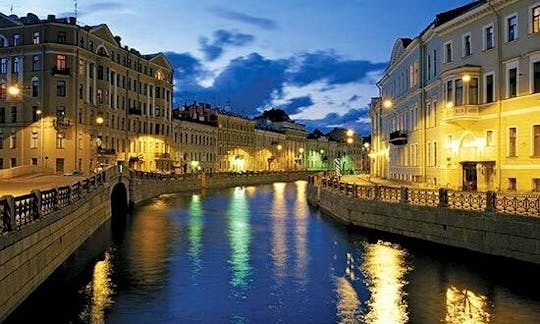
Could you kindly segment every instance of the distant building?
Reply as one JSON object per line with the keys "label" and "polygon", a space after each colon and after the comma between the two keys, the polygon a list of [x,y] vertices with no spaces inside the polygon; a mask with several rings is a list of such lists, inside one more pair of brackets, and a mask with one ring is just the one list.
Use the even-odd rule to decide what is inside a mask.
{"label": "distant building", "polygon": [[540,2],[533,0],[513,1],[494,0],[490,1],[477,1],[440,14],[414,39],[399,39],[395,42],[389,66],[380,82],[381,98],[373,101],[371,106],[372,126],[372,174],[376,176],[465,190],[495,190],[540,191],[540,74]]}

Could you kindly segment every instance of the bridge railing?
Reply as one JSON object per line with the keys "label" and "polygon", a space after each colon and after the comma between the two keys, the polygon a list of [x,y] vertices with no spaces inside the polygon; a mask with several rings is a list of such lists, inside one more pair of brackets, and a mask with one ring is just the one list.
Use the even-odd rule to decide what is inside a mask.
{"label": "bridge railing", "polygon": [[[502,193],[489,191],[485,192],[453,191],[445,188],[435,189],[427,189],[374,185],[363,185],[341,182],[336,179],[323,178],[320,182],[321,187],[334,192],[353,197],[360,200],[377,201],[389,203],[403,203],[417,206],[436,207],[470,211],[493,212],[525,216],[540,217],[540,193],[530,193],[526,194],[512,193]],[[315,184],[315,177],[311,177],[308,182]]]}
{"label": "bridge railing", "polygon": [[10,195],[0,197],[0,234],[18,230],[24,226],[39,219],[47,216],[54,212],[62,209],[76,202],[106,183],[106,172],[102,172],[84,179],[71,185],[58,187],[46,190],[35,190],[28,194],[14,197]]}

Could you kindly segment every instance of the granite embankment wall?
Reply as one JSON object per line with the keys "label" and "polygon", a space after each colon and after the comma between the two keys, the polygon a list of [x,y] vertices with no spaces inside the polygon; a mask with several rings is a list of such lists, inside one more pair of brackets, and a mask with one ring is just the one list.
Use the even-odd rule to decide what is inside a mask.
{"label": "granite embankment wall", "polygon": [[259,185],[277,182],[288,182],[300,180],[307,180],[308,176],[314,172],[295,171],[293,172],[268,172],[248,174],[231,174],[225,173],[190,175],[173,175],[169,176],[142,172],[136,172],[134,177],[130,180],[130,200],[132,204],[136,204],[148,199],[164,194],[179,192],[197,191],[203,189],[217,189],[238,186]]}
{"label": "granite embankment wall", "polygon": [[[461,248],[490,255],[506,257],[536,264],[540,264],[540,218],[536,217],[504,214],[505,213],[451,209],[446,206],[421,206],[409,203],[399,197],[391,202],[376,201],[375,197],[359,193],[360,188],[355,187],[349,190],[344,186],[325,186],[310,179],[308,187],[308,201],[312,204],[317,206],[324,212],[347,224],[383,231],[454,247]],[[403,188],[396,188],[398,193],[403,192]]]}

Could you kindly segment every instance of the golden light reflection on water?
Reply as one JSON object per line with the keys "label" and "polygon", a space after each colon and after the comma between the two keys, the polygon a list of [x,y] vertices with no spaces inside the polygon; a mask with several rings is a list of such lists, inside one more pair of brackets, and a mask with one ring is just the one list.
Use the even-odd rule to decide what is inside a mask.
{"label": "golden light reflection on water", "polygon": [[191,200],[189,207],[189,243],[190,245],[188,253],[192,263],[193,272],[192,275],[195,276],[199,273],[201,269],[201,265],[200,254],[202,246],[201,240],[202,228],[202,210],[201,206],[200,197],[198,194],[193,194]]}
{"label": "golden light reflection on water", "polygon": [[232,277],[230,281],[231,285],[236,288],[247,288],[248,282],[251,271],[249,250],[250,238],[249,211],[246,194],[244,188],[236,187],[234,189],[228,213],[229,222],[228,234],[232,253],[229,262],[232,268]]}
{"label": "golden light reflection on water", "polygon": [[274,273],[276,277],[281,278],[286,277],[287,250],[286,235],[286,220],[287,210],[285,198],[285,193],[286,183],[274,183],[273,186],[274,193],[272,211],[272,233],[273,237],[272,244],[272,251],[271,253],[274,265]]}
{"label": "golden light reflection on water", "polygon": [[308,219],[309,211],[306,199],[306,195],[307,181],[295,181],[296,191],[296,196],[294,209],[295,221],[295,246],[296,262],[295,273],[298,278],[302,280],[306,280],[307,276],[308,252],[307,249],[307,239]]}
{"label": "golden light reflection on water", "polygon": [[349,280],[345,277],[336,278],[337,306],[337,315],[340,323],[358,323],[359,317],[360,304],[360,300],[356,291]]}
{"label": "golden light reflection on water", "polygon": [[104,260],[97,262],[94,267],[92,281],[87,285],[85,289],[90,298],[90,303],[86,309],[79,316],[82,321],[93,323],[105,323],[105,312],[113,302],[112,295],[114,292],[113,285],[110,277],[112,273],[112,259],[110,253],[106,251]]}
{"label": "golden light reflection on water", "polygon": [[407,283],[404,277],[411,269],[405,264],[406,251],[397,245],[379,241],[375,244],[369,244],[366,246],[363,265],[361,269],[366,278],[366,284],[371,296],[367,304],[367,310],[362,322],[367,323],[378,323],[382,324],[393,323],[406,323],[408,319],[407,304],[405,298],[405,293],[404,289]]}
{"label": "golden light reflection on water", "polygon": [[464,289],[459,289],[451,285],[446,292],[446,312],[445,321],[446,323],[465,324],[481,324],[490,322],[490,315],[488,312],[488,301],[487,297],[480,294],[476,294],[470,290]]}

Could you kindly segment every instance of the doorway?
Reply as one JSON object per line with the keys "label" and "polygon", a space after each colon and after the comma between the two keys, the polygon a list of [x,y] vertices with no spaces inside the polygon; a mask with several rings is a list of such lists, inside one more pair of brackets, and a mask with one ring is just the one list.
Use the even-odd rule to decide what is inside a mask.
{"label": "doorway", "polygon": [[476,191],[477,189],[477,174],[476,163],[474,162],[467,162],[462,164],[463,166],[463,190],[466,191]]}

